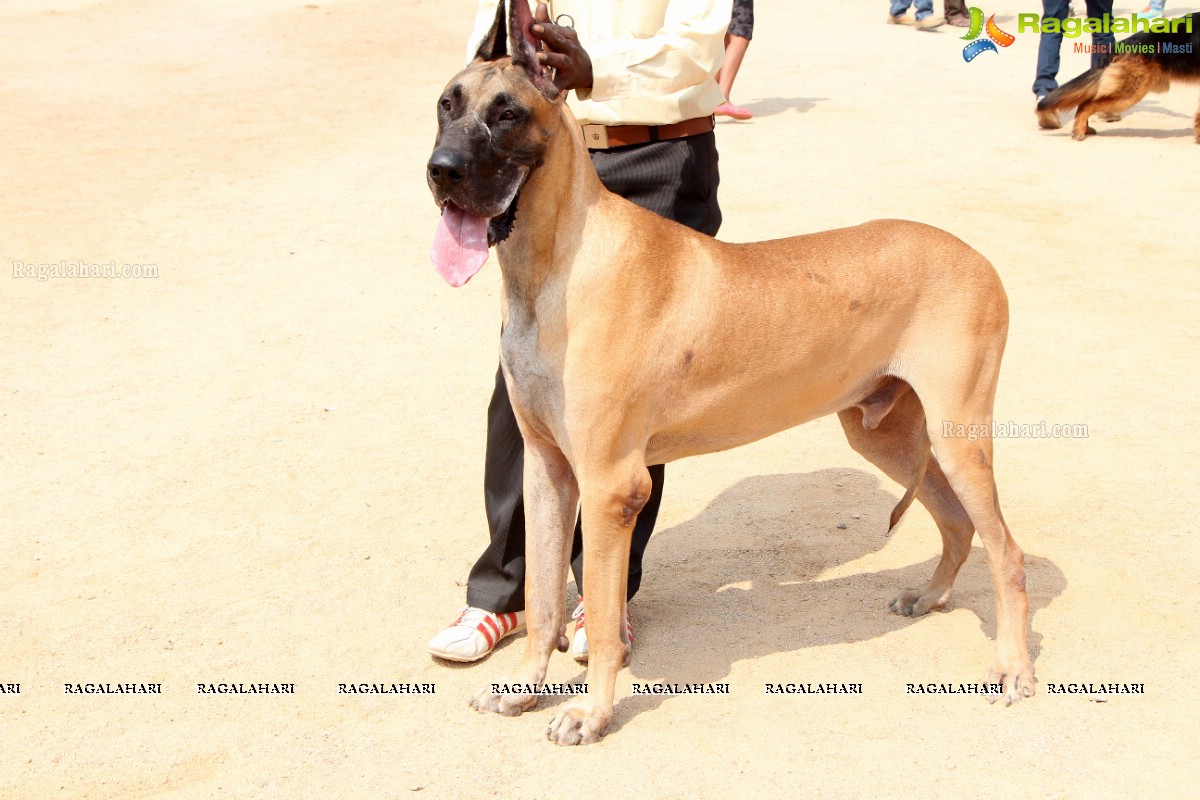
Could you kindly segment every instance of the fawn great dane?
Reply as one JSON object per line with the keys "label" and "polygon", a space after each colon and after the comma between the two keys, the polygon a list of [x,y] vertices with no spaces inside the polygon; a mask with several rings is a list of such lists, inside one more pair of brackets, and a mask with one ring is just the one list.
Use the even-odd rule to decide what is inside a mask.
{"label": "fawn great dane", "polygon": [[[877,221],[851,228],[749,244],[725,244],[644,210],[604,190],[588,157],[580,129],[538,58],[527,3],[517,1],[507,26],[503,6],[475,61],[450,81],[439,101],[437,145],[428,164],[428,183],[442,212],[432,256],[446,281],[459,287],[480,269],[495,245],[503,278],[502,367],[525,443],[524,482],[527,524],[527,636],[524,654],[509,684],[541,687],[553,649],[565,650],[565,582],[574,520],[581,505],[586,569],[583,589],[589,634],[588,693],[563,704],[546,732],[559,745],[596,742],[611,723],[616,674],[630,657],[622,620],[632,526],[651,489],[647,465],[730,448],[835,412],[851,445],[907,490],[890,517],[893,527],[914,498],[922,502],[936,521],[943,540],[942,558],[927,586],[900,592],[889,607],[901,615],[921,615],[944,605],[977,530],[986,549],[996,597],[997,650],[984,681],[1001,685],[1006,705],[1034,693],[1034,672],[1027,646],[1028,605],[1022,552],[1007,529],[997,500],[990,438],[943,437],[943,424],[989,427],[1008,324],[1007,298],[995,270],[979,253],[943,230],[907,221]],[[497,694],[485,689],[470,701],[475,710],[517,715],[536,706],[537,693]]]}

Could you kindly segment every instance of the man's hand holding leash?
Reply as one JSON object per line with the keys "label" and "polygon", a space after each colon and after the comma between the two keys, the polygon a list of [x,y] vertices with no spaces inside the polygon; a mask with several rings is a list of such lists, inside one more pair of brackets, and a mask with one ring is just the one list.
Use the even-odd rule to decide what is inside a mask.
{"label": "man's hand holding leash", "polygon": [[544,49],[536,55],[542,64],[554,69],[553,81],[560,91],[582,88],[590,88],[593,84],[593,75],[591,59],[580,43],[576,32],[570,27],[550,22],[548,6],[541,2],[536,9],[531,32],[541,42]]}

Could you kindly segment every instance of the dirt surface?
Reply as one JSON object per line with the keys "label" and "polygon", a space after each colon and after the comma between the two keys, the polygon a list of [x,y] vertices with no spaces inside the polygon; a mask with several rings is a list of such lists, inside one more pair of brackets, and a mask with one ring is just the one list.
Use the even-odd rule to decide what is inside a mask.
{"label": "dirt surface", "polygon": [[[887,4],[765,4],[733,98],[756,113],[754,121],[719,125],[725,240],[770,238],[897,216],[944,226],[993,260],[1011,296],[1011,332],[997,405],[998,421],[1086,425],[1087,438],[1014,438],[996,442],[998,480],[1007,520],[1027,555],[1038,696],[1007,709],[975,697],[908,695],[906,684],[977,682],[992,656],[995,629],[990,576],[978,541],[946,611],[913,621],[885,613],[895,591],[923,583],[941,551],[931,518],[917,507],[889,539],[885,519],[902,491],[852,452],[831,418],[736,451],[673,464],[643,589],[632,607],[638,635],[632,666],[620,674],[614,728],[599,746],[557,749],[542,738],[558,698],[515,720],[473,713],[466,698],[517,664],[521,636],[471,668],[434,664],[424,644],[462,605],[467,571],[486,540],[481,498],[485,410],[497,356],[499,272],[493,262],[463,290],[447,288],[427,260],[438,215],[423,181],[439,89],[461,65],[472,2],[8,1],[0,9],[0,312],[6,336],[0,356],[0,685],[20,687],[0,694],[0,797],[33,799],[524,797],[1191,797],[1197,750],[1197,492],[1197,158],[1194,86],[1155,96],[1084,144],[1036,129],[1031,92],[1036,36],[965,64],[957,28],[927,34],[883,24]],[[9,278],[9,262],[154,265],[158,278]],[[632,682],[729,683],[729,696],[631,697]],[[856,695],[767,696],[764,683],[861,683]],[[293,695],[198,695],[197,683],[294,683]],[[338,683],[435,683],[434,695],[339,695]],[[64,683],[162,683],[161,695],[68,695]],[[1049,683],[1144,684],[1143,695],[1050,695]],[[580,680],[575,662],[556,656],[549,680]],[[985,8],[1013,33],[1018,4]],[[1066,52],[1061,78],[1083,71],[1087,56]]]}

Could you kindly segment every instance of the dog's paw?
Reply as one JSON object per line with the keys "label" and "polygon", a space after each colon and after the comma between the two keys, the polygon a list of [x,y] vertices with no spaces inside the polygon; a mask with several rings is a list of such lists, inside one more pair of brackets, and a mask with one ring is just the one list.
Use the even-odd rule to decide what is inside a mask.
{"label": "dog's paw", "polygon": [[907,590],[900,593],[888,606],[891,611],[901,616],[922,616],[933,610],[941,608],[946,604],[947,597],[934,593],[922,593],[921,591]]}
{"label": "dog's paw", "polygon": [[1025,697],[1032,697],[1035,693],[1035,687],[1036,681],[1032,664],[1028,662],[1021,663],[1017,666],[1010,667],[998,662],[987,672],[984,682],[990,685],[1002,686],[1003,693],[990,692],[987,696],[988,702],[993,703],[1002,698],[1006,706],[1010,706]]}
{"label": "dog's paw", "polygon": [[567,745],[590,744],[599,741],[605,734],[611,721],[611,711],[604,711],[588,703],[577,703],[571,702],[557,713],[547,728],[547,738],[559,745]]}
{"label": "dog's paw", "polygon": [[502,693],[496,691],[498,685],[494,684],[477,692],[468,703],[472,708],[481,713],[496,713],[506,716],[518,716],[524,712],[531,710],[537,705],[538,697],[532,694]]}

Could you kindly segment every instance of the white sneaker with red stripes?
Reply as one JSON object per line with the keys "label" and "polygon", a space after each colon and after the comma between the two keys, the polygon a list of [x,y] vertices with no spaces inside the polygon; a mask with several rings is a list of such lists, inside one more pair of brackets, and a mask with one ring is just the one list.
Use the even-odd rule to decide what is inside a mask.
{"label": "white sneaker with red stripes", "polygon": [[480,608],[467,606],[462,610],[457,620],[438,634],[429,642],[428,649],[431,654],[439,658],[459,662],[473,662],[489,654],[499,641],[510,635],[525,630],[525,611],[502,613],[497,614]]}
{"label": "white sneaker with red stripes", "polygon": [[[576,622],[572,645],[572,654],[577,663],[584,664],[588,663],[589,653],[583,598],[581,596],[572,617]],[[634,642],[633,628],[628,609],[627,603],[624,610],[625,635],[631,650]]]}

